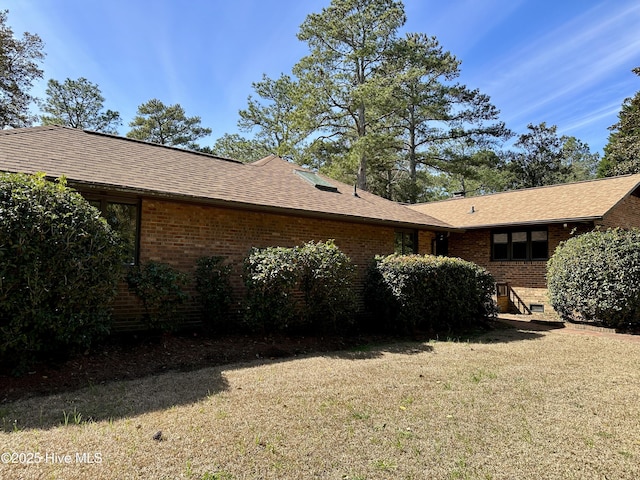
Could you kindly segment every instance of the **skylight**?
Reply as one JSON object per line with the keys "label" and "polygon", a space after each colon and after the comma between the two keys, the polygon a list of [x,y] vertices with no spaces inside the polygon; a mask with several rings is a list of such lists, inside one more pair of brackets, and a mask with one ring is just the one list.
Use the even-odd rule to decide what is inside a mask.
{"label": "skylight", "polygon": [[300,170],[294,170],[295,173],[307,181],[312,184],[317,188],[321,190],[333,192],[338,192],[338,188],[316,174],[311,172]]}

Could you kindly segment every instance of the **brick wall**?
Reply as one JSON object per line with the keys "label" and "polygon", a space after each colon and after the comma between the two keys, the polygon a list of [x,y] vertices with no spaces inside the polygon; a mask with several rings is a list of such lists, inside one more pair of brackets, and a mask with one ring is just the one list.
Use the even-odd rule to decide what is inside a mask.
{"label": "brick wall", "polygon": [[[547,299],[546,276],[546,261],[491,261],[491,229],[481,229],[479,230],[470,230],[465,233],[451,233],[449,239],[449,255],[473,262],[487,269],[499,283],[508,283],[527,306],[533,303],[541,303],[545,305],[545,312],[554,312]],[[583,233],[592,229],[592,224],[577,224],[569,223],[566,227],[562,224],[548,225],[549,257],[553,254],[559,243],[567,239],[572,235]]]}
{"label": "brick wall", "polygon": [[[196,260],[203,256],[217,255],[226,257],[232,266],[232,284],[236,299],[240,300],[245,292],[241,277],[243,261],[253,247],[283,246],[292,247],[310,241],[323,241],[334,239],[337,246],[350,257],[357,268],[358,280],[357,289],[361,288],[369,263],[376,254],[385,255],[393,252],[395,231],[392,227],[246,211],[150,199],[143,199],[141,209],[140,242],[140,262],[156,261],[170,264],[180,270],[189,273],[194,271]],[[142,313],[138,301],[123,288],[115,306],[115,314],[121,329],[134,327],[133,319]],[[419,253],[430,253],[434,234],[430,232],[419,232]],[[192,301],[185,310],[186,315],[193,318],[197,315],[197,305]]]}
{"label": "brick wall", "polygon": [[596,222],[599,225],[610,228],[620,227],[626,229],[632,228],[633,227],[640,228],[640,197],[631,195],[623,200],[606,215],[605,216],[602,221]]}

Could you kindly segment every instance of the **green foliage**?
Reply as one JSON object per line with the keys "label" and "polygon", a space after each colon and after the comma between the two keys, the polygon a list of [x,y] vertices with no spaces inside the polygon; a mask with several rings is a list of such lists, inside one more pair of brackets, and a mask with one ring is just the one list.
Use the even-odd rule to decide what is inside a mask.
{"label": "green foliage", "polygon": [[32,87],[35,80],[42,78],[43,72],[39,65],[44,58],[43,48],[44,44],[38,35],[25,32],[21,39],[15,38],[12,30],[7,24],[8,9],[0,12],[0,130],[9,127],[17,128],[31,125],[34,119],[29,112],[29,106],[35,100],[28,92]]}
{"label": "green foliage", "polygon": [[127,282],[130,290],[141,299],[146,313],[143,318],[147,328],[164,332],[171,332],[177,330],[180,324],[180,320],[177,315],[179,307],[186,301],[188,297],[184,290],[188,277],[167,264],[156,262],[149,262],[143,266],[132,267],[127,274]]}
{"label": "green foliage", "polygon": [[392,109],[391,124],[398,129],[402,139],[400,147],[402,154],[398,164],[408,171],[409,182],[405,190],[409,203],[415,203],[420,197],[418,172],[433,170],[446,174],[473,178],[479,174],[475,171],[482,167],[493,167],[493,158],[477,154],[512,135],[498,117],[499,111],[492,105],[489,97],[458,83],[451,82],[460,75],[460,62],[450,52],[444,51],[436,38],[421,34],[411,33],[393,43],[383,68],[393,86],[392,99],[387,108]]}
{"label": "green foliage", "polygon": [[202,147],[197,150],[221,157],[237,160],[246,163],[253,162],[263,158],[271,154],[272,152],[271,148],[261,142],[254,139],[247,139],[237,134],[225,134],[217,139],[212,147]]}
{"label": "green foliage", "polygon": [[250,329],[262,329],[268,332],[276,330],[286,330],[294,318],[295,310],[294,305],[295,301],[293,289],[297,281],[297,272],[294,249],[282,247],[270,247],[262,249],[253,248],[244,263],[244,281],[247,289],[246,308],[246,320]]}
{"label": "green foliage", "polygon": [[[598,169],[599,176],[610,176],[636,173],[640,173],[640,90],[633,97],[625,98],[618,116],[618,121],[610,127],[611,132],[605,150],[605,155]],[[636,75],[640,76],[640,66],[632,70]]]}
{"label": "green foliage", "polygon": [[62,84],[54,79],[48,81],[46,92],[47,98],[42,104],[42,110],[49,115],[41,115],[42,125],[62,125],[74,128],[85,129],[101,132],[117,134],[117,128],[122,122],[118,112],[110,110],[103,111],[103,105],[104,99],[98,86],[92,83],[82,76],[77,81],[67,78]]}
{"label": "green foliage", "polygon": [[166,107],[160,100],[152,99],[138,107],[137,114],[129,124],[131,130],[127,133],[127,137],[159,144],[186,148],[196,150],[200,149],[195,140],[211,134],[211,128],[200,127],[201,117],[186,117],[183,107],[178,104]]}
{"label": "green foliage", "polygon": [[202,257],[197,260],[195,274],[195,286],[200,303],[203,309],[203,318],[205,328],[209,330],[223,331],[227,330],[230,326],[224,322],[228,317],[229,308],[231,303],[231,287],[230,280],[231,266],[223,264],[225,257],[215,256],[209,257]]}
{"label": "green foliage", "polygon": [[636,327],[640,325],[640,229],[629,230],[614,229],[605,231],[595,231],[574,237],[561,244],[548,262],[547,271],[548,288],[551,304],[563,319],[568,320],[574,319],[588,321],[597,321],[612,327]]}
{"label": "green foliage", "polygon": [[[490,148],[510,135],[503,122],[498,121],[498,111],[491,103],[489,97],[455,82],[460,72],[460,63],[452,53],[443,50],[436,38],[420,33],[399,34],[406,21],[404,3],[393,0],[333,0],[321,12],[308,15],[300,27],[297,37],[308,45],[309,53],[292,68],[293,76],[283,75],[275,81],[267,77],[253,85],[257,96],[248,98],[248,108],[241,111],[239,126],[247,131],[256,130],[256,140],[272,152],[292,158],[295,162],[319,170],[332,177],[390,199],[414,203],[425,199],[427,173],[464,174],[473,178],[495,169],[489,156],[475,154]],[[453,152],[457,143],[465,143],[466,152]],[[246,149],[247,140],[237,145]],[[483,166],[486,172],[474,172]]]}
{"label": "green foliage", "polygon": [[324,332],[334,332],[343,330],[353,323],[355,307],[355,299],[353,291],[353,280],[354,268],[349,259],[335,244],[332,239],[326,242],[310,242],[295,248],[273,247],[262,249],[254,249],[245,261],[245,284],[247,288],[247,320],[251,326],[261,328],[266,331],[281,330],[290,330]]}
{"label": "green foliage", "polygon": [[97,210],[78,194],[67,187],[63,179],[55,183],[45,180],[43,173],[35,176],[19,175],[0,175],[0,358],[27,365],[40,353],[49,353],[88,347],[95,338],[108,332],[110,324],[109,304],[116,292],[116,286],[121,277],[122,251],[120,240]]}
{"label": "green foliage", "polygon": [[336,246],[333,240],[325,242],[309,242],[296,249],[297,264],[299,271],[299,287],[304,296],[304,305],[303,316],[304,322],[316,331],[327,331],[334,332],[343,330],[354,323],[355,299],[353,288],[353,283],[355,268],[348,257]]}
{"label": "green foliage", "polygon": [[595,177],[595,171],[599,158],[598,154],[591,154],[587,145],[581,142],[574,137],[557,136],[557,129],[556,125],[548,126],[543,122],[538,125],[529,124],[527,133],[520,135],[515,145],[520,151],[509,152],[509,161],[508,168],[513,177],[512,182],[514,188],[525,188],[536,187],[589,179]]}
{"label": "green foliage", "polygon": [[352,172],[356,175],[358,188],[366,190],[368,169],[378,154],[379,142],[369,142],[367,136],[374,134],[387,136],[381,129],[381,113],[389,94],[389,77],[379,73],[389,45],[397,38],[398,31],[406,21],[403,3],[391,0],[334,0],[321,13],[308,15],[299,30],[298,38],[307,43],[310,53],[294,66],[293,73],[299,79],[300,105],[304,124],[315,131],[320,138],[334,138],[342,145],[347,147],[339,160],[355,166]]}
{"label": "green foliage", "polygon": [[255,141],[262,145],[269,153],[288,158],[297,158],[299,146],[308,134],[296,119],[297,109],[297,84],[289,75],[282,75],[278,80],[272,80],[264,74],[261,82],[253,82],[252,86],[255,92],[266,104],[265,106],[249,95],[247,109],[239,111],[240,119],[237,124],[241,130],[248,132],[257,129]]}
{"label": "green foliage", "polygon": [[378,257],[370,269],[365,290],[366,294],[367,308],[376,316],[377,324],[387,330],[411,331],[429,329],[439,330],[456,329],[476,326],[495,315],[495,305],[492,298],[495,287],[495,280],[486,270],[472,263],[455,258],[413,255],[391,255],[386,257]]}

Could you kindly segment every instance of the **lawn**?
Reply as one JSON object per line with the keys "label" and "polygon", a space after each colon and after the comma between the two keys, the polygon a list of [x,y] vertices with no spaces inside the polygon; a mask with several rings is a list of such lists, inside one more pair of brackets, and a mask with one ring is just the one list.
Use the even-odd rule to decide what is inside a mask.
{"label": "lawn", "polygon": [[138,379],[91,386],[80,390],[0,404],[0,451],[3,461],[33,461],[29,464],[0,463],[0,478],[93,479],[151,478],[156,479],[483,479],[640,479],[640,343],[618,338],[571,334],[565,330],[534,331],[524,328],[503,328],[468,339],[372,345],[346,351],[230,365],[187,372],[170,372]]}

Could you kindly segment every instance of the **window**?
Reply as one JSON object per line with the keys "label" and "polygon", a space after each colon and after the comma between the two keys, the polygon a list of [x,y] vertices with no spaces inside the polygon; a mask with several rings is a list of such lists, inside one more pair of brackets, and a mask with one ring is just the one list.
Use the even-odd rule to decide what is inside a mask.
{"label": "window", "polygon": [[448,234],[442,233],[438,233],[433,241],[432,246],[432,254],[439,256],[448,256]]}
{"label": "window", "polygon": [[136,264],[138,256],[138,228],[139,222],[138,213],[139,209],[137,200],[127,200],[107,198],[96,198],[88,197],[89,203],[100,210],[103,216],[109,224],[120,236],[124,243],[125,253],[125,263],[132,264]]}
{"label": "window", "polygon": [[395,247],[394,252],[400,254],[411,254],[418,253],[418,236],[417,231],[395,231]]}
{"label": "window", "polygon": [[548,236],[547,231],[531,231],[531,259],[548,259]]}
{"label": "window", "polygon": [[544,313],[544,304],[530,304],[529,308],[532,313]]}
{"label": "window", "polygon": [[529,230],[519,229],[510,231],[492,232],[491,243],[491,259],[497,261],[511,261],[544,260],[548,259],[548,234],[547,230]]}

